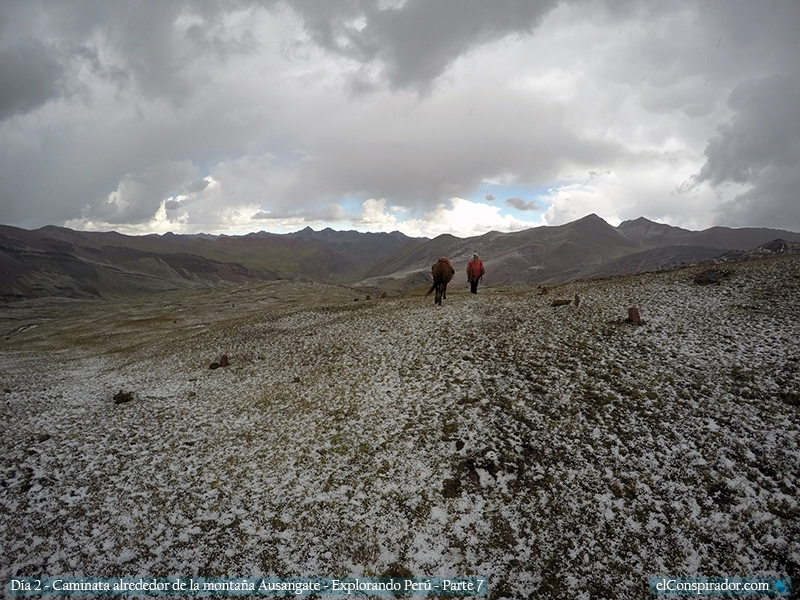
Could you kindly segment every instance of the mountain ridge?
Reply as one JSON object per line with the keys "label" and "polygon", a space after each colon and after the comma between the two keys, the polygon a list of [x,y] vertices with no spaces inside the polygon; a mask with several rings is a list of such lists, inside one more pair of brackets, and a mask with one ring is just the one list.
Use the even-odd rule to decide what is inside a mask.
{"label": "mountain ridge", "polygon": [[732,252],[744,252],[777,239],[800,243],[800,233],[771,229],[714,227],[696,232],[638,217],[614,227],[594,213],[565,225],[538,227],[507,233],[493,231],[464,239],[446,233],[433,238],[412,238],[398,231],[387,233],[305,229],[284,235],[261,231],[241,236],[213,236],[206,234],[156,234],[129,236],[115,232],[84,232],[51,225],[32,231],[0,224],[0,298],[7,300],[52,296],[83,297],[113,297],[174,289],[190,289],[280,279],[323,282],[400,293],[427,284],[432,263],[441,256],[447,256],[457,269],[456,283],[460,283],[468,260],[477,252],[486,265],[485,283],[496,285],[535,285],[660,269],[664,266],[710,259]]}

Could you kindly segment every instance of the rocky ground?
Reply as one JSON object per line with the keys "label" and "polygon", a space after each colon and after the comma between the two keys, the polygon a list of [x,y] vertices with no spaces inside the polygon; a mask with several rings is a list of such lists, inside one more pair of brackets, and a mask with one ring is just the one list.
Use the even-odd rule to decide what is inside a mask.
{"label": "rocky ground", "polygon": [[[422,295],[371,300],[347,288],[284,281],[107,303],[45,300],[4,305],[0,310],[0,581],[13,576],[488,576],[492,598],[645,598],[648,576],[793,576],[800,566],[800,259],[797,255],[729,264],[717,284],[694,284],[698,268],[560,285],[548,289],[482,287],[477,297],[458,284],[440,309]],[[643,324],[624,322],[631,306],[638,307]],[[115,404],[114,395],[128,391],[131,401]],[[230,366],[210,369],[225,353]],[[552,306],[553,299],[573,299],[567,306]]]}

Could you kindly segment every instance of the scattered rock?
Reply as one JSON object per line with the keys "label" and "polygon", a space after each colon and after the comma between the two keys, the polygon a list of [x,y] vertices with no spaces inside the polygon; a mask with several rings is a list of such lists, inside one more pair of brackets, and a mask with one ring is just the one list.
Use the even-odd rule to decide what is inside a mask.
{"label": "scattered rock", "polygon": [[297,376],[293,378],[293,383],[298,384],[296,383],[301,383],[301,378],[298,376]]}
{"label": "scattered rock", "polygon": [[224,367],[228,367],[230,364],[227,354],[223,354],[218,362],[213,362],[209,365],[209,369],[213,370]]}
{"label": "scattered rock", "polygon": [[120,404],[129,402],[133,400],[133,393],[127,392],[121,390],[116,394],[114,395],[113,399],[115,404]]}
{"label": "scattered rock", "polygon": [[538,293],[538,295],[547,295],[549,291],[546,287],[542,286],[540,286],[540,290]]}
{"label": "scattered rock", "polygon": [[385,291],[381,293],[380,297],[381,299],[385,299],[387,297],[387,293]]}
{"label": "scattered rock", "polygon": [[564,306],[569,305],[572,303],[572,299],[553,299],[551,303],[551,306],[555,307],[560,306]]}
{"label": "scattered rock", "polygon": [[637,307],[630,307],[628,310],[628,317],[625,322],[637,324],[642,324],[643,322],[641,318]]}
{"label": "scattered rock", "polygon": [[780,392],[779,397],[783,403],[792,406],[800,406],[800,392],[790,391],[785,392]]}
{"label": "scattered rock", "polygon": [[730,275],[728,271],[705,271],[694,276],[694,284],[702,285],[718,284],[723,279]]}
{"label": "scattered rock", "polygon": [[443,481],[442,495],[446,498],[458,498],[461,494],[461,484],[460,480],[456,478],[452,478]]}
{"label": "scattered rock", "polygon": [[576,294],[575,293],[574,300],[574,304],[577,308],[579,306],[580,300],[578,295]]}
{"label": "scattered rock", "polygon": [[369,295],[367,295],[366,298],[366,300],[371,300],[371,296]]}
{"label": "scattered rock", "polygon": [[192,398],[197,396],[196,392],[192,391],[191,390],[188,394],[189,397]]}

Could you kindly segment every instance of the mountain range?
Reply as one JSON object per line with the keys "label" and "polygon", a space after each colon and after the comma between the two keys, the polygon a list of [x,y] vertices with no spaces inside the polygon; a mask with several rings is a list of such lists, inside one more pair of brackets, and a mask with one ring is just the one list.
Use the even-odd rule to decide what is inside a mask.
{"label": "mountain range", "polygon": [[457,283],[474,253],[480,254],[487,272],[483,282],[494,285],[550,284],[573,280],[655,270],[670,265],[708,260],[731,252],[749,250],[777,239],[800,243],[800,233],[772,229],[715,227],[701,231],[692,231],[640,218],[613,226],[594,214],[561,226],[538,227],[511,233],[493,232],[465,239],[445,234],[432,239],[409,237],[399,232],[385,233],[304,229],[290,234],[254,233],[242,236],[180,235],[175,234],[128,236],[113,232],[84,232],[49,225],[35,231],[0,225],[0,298],[6,301],[47,296],[88,297],[117,297],[162,290],[182,289],[280,279],[316,281],[399,293],[428,283],[431,264],[446,255],[457,269]]}

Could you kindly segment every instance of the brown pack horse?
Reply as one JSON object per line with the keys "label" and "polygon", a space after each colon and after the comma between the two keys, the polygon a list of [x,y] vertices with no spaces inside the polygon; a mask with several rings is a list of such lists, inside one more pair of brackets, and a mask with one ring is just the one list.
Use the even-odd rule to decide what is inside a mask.
{"label": "brown pack horse", "polygon": [[426,295],[428,295],[435,290],[435,304],[442,305],[442,299],[446,299],[446,289],[447,285],[451,280],[454,275],[455,271],[447,258],[441,257],[432,267],[433,285]]}

